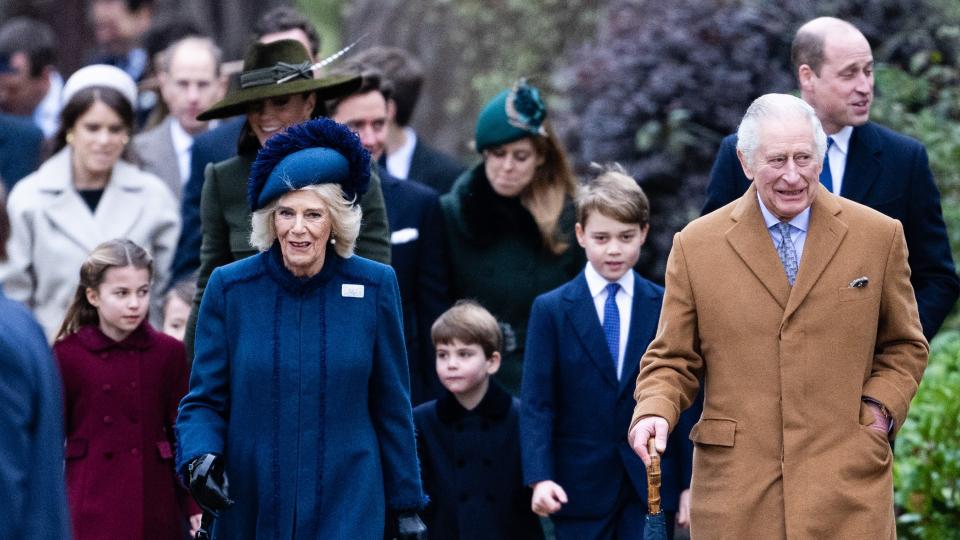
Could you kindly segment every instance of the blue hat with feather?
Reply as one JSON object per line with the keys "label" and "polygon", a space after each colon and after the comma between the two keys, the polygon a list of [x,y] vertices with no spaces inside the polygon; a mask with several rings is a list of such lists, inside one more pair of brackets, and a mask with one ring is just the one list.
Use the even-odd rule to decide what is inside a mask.
{"label": "blue hat with feather", "polygon": [[248,202],[252,211],[257,211],[284,194],[310,185],[330,183],[339,184],[345,195],[354,205],[359,204],[359,199],[367,190],[370,178],[370,154],[363,147],[358,136],[345,126],[327,118],[316,118],[290,127],[284,131],[269,138],[253,163],[248,182]]}

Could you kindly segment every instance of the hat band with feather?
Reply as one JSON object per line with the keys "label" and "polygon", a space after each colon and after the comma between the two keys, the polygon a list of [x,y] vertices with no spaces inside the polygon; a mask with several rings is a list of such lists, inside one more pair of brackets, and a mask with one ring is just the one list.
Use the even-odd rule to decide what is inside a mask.
{"label": "hat band with feather", "polygon": [[298,78],[307,79],[313,79],[312,63],[308,61],[297,64],[293,64],[284,62],[278,62],[274,66],[256,69],[251,71],[242,73],[240,79],[240,87],[244,89],[248,88],[275,84],[283,80],[290,80]]}

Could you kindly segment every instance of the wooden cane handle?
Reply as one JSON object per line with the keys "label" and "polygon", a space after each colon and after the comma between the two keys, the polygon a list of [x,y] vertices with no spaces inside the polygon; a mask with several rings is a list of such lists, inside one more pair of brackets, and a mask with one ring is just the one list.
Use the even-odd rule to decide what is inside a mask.
{"label": "wooden cane handle", "polygon": [[661,500],[660,496],[661,476],[661,469],[660,456],[657,452],[654,438],[649,438],[647,445],[651,463],[647,468],[648,500],[649,513],[653,515],[660,513]]}

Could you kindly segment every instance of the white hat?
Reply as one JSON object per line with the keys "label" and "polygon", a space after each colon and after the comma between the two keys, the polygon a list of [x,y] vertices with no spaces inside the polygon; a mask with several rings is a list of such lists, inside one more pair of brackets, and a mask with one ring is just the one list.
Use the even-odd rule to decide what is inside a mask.
{"label": "white hat", "polygon": [[116,67],[103,64],[97,64],[84,67],[74,73],[65,84],[61,96],[61,105],[65,106],[75,94],[84,89],[95,86],[107,87],[116,90],[128,100],[132,107],[137,104],[137,86],[133,79],[124,71]]}

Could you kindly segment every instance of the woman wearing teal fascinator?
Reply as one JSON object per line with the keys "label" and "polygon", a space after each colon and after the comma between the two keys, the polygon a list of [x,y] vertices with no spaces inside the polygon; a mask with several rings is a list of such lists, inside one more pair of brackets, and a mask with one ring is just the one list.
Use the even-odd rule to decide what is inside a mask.
{"label": "woman wearing teal fascinator", "polygon": [[441,199],[447,227],[450,258],[451,291],[455,298],[471,298],[480,302],[498,318],[504,334],[503,364],[496,377],[513,395],[519,392],[526,324],[534,297],[572,279],[580,270],[585,261],[582,250],[573,239],[575,215],[572,201],[576,188],[576,181],[561,144],[549,126],[546,105],[538,89],[522,79],[489,101],[478,116],[475,137],[476,148],[483,160],[460,177],[450,192]]}

